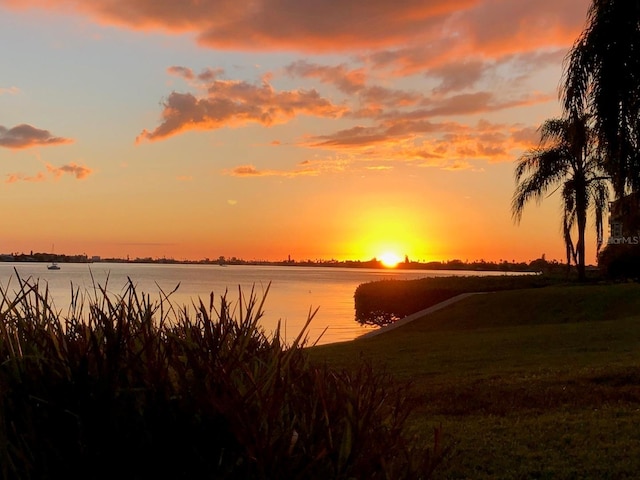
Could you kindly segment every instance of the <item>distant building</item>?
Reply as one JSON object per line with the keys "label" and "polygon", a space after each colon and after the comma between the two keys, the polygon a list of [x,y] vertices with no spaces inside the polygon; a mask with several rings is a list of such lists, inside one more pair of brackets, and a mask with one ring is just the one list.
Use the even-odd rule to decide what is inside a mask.
{"label": "distant building", "polygon": [[598,254],[598,267],[607,277],[614,278],[640,279],[640,192],[635,192],[610,203],[609,236],[606,247]]}
{"label": "distant building", "polygon": [[607,243],[610,245],[627,244],[637,245],[640,244],[640,192],[635,192],[610,203],[609,234],[609,239]]}

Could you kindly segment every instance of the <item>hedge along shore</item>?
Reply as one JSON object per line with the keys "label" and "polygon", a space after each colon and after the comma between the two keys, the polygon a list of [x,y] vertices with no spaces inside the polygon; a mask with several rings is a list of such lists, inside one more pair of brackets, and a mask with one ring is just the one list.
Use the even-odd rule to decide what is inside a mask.
{"label": "hedge along shore", "polygon": [[492,292],[469,292],[460,294],[432,306],[409,315],[393,323],[383,326],[376,330],[371,331],[356,338],[356,340],[374,337],[387,332],[442,309],[447,307],[452,304],[474,295],[488,294]]}

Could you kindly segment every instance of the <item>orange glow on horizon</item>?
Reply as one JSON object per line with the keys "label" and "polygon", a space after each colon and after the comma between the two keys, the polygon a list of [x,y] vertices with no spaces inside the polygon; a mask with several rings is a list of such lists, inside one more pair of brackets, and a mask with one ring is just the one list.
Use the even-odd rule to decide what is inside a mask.
{"label": "orange glow on horizon", "polygon": [[375,198],[371,196],[363,196],[358,198],[358,202],[352,207],[358,214],[349,216],[351,238],[343,252],[343,256],[353,259],[361,259],[367,261],[375,258],[387,267],[394,267],[406,258],[413,261],[430,258],[433,250],[433,240],[431,232],[438,232],[432,215],[423,207],[419,208],[412,204],[415,198],[406,198],[403,194],[394,193]]}

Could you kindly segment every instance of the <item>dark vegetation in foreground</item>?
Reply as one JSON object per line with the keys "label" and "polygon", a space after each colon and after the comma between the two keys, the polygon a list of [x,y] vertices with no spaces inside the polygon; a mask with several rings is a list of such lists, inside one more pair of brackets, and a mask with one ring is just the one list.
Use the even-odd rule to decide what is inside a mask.
{"label": "dark vegetation in foreground", "polygon": [[[487,295],[473,296],[381,336],[338,344],[307,347],[303,335],[290,346],[282,344],[278,334],[266,336],[258,325],[262,307],[253,294],[232,304],[223,295],[215,305],[213,297],[189,310],[175,306],[162,291],[156,302],[129,285],[116,297],[97,286],[91,295],[75,293],[70,310],[64,315],[56,311],[46,291],[35,282],[19,280],[11,295],[8,286],[0,289],[0,477],[8,479],[87,478],[306,478],[386,478],[501,479],[524,478],[636,478],[640,465],[640,285],[633,283],[573,285],[533,276],[528,281],[549,281],[546,287],[504,289]],[[449,282],[468,282],[459,276]]]}
{"label": "dark vegetation in foreground", "polygon": [[17,288],[9,295],[9,285],[0,291],[0,474],[2,479],[133,479],[166,478],[266,479],[429,478],[444,453],[438,437],[417,441],[407,434],[406,421],[414,405],[407,383],[398,383],[382,370],[364,364],[350,370],[310,364],[303,348],[303,335],[290,346],[282,345],[278,332],[267,337],[258,326],[262,306],[253,294],[240,298],[235,306],[222,295],[216,308],[213,293],[207,305],[201,301],[194,310],[176,307],[162,291],[157,302],[129,285],[115,298],[98,285],[88,299],[76,290],[68,314],[57,313],[46,291],[35,282],[18,280]]}
{"label": "dark vegetation in foreground", "polygon": [[410,426],[425,439],[429,437],[434,421],[441,425],[445,442],[453,445],[452,457],[433,477],[447,479],[512,479],[519,478],[590,479],[637,478],[640,467],[640,328],[640,286],[636,283],[601,284],[595,283],[584,285],[554,285],[542,288],[517,289],[469,297],[448,307],[379,336],[336,344],[313,347],[308,350],[311,360],[338,368],[358,368],[359,362],[373,362],[400,380],[411,380],[420,405],[409,417]]}

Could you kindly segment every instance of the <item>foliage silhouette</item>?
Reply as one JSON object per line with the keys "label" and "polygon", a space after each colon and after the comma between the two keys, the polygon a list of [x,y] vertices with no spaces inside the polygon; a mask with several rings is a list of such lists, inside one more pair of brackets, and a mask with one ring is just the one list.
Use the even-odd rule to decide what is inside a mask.
{"label": "foliage silhouette", "polygon": [[411,314],[430,307],[463,293],[476,292],[485,292],[526,288],[531,288],[547,286],[557,281],[547,276],[536,275],[501,276],[453,276],[426,278],[413,280],[385,280],[365,283],[358,286],[354,295],[356,321],[364,325],[385,326]]}
{"label": "foliage silhouette", "polygon": [[[516,187],[512,201],[512,214],[516,223],[520,223],[525,205],[532,199],[540,202],[551,189],[551,194],[560,188],[562,199],[562,230],[565,244],[568,266],[572,260],[577,264],[579,280],[586,280],[585,235],[588,210],[593,209],[597,239],[597,252],[603,243],[603,216],[608,204],[608,194],[607,177],[604,172],[601,158],[597,149],[594,135],[590,125],[591,117],[587,115],[546,120],[540,128],[540,143],[538,147],[527,151],[519,159],[515,171]],[[572,229],[577,226],[577,241],[575,245],[572,237]]]}
{"label": "foliage silhouette", "polygon": [[290,347],[282,344],[278,330],[269,338],[259,327],[263,303],[252,293],[246,298],[240,291],[237,304],[230,303],[223,294],[216,308],[213,292],[207,305],[201,300],[191,310],[175,306],[162,291],[158,303],[136,290],[131,281],[122,294],[113,299],[104,287],[94,287],[94,297],[87,303],[77,289],[66,317],[56,311],[46,289],[40,288],[37,282],[20,280],[14,295],[0,285],[0,477],[4,479],[130,479],[167,478],[266,479],[429,478],[444,453],[441,443],[430,448],[413,443],[405,434],[405,422],[413,406],[409,388],[366,364],[352,370],[336,370],[311,364],[304,349],[304,329]]}
{"label": "foliage silhouette", "polygon": [[611,177],[616,198],[624,196],[627,190],[636,191],[640,188],[640,54],[640,2],[627,0],[593,0],[588,12],[586,27],[574,44],[565,61],[565,69],[561,91],[565,116],[582,118],[588,115],[593,116],[598,148],[604,158],[606,170]]}

